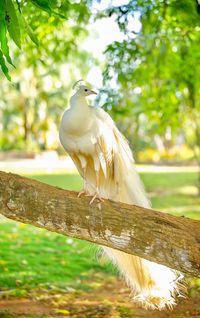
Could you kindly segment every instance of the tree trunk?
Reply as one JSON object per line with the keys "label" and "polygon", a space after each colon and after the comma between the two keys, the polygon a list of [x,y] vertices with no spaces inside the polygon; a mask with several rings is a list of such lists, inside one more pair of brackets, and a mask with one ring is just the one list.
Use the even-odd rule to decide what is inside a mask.
{"label": "tree trunk", "polygon": [[14,220],[34,225],[55,232],[86,240],[117,249],[132,254],[137,255],[141,257],[196,276],[200,275],[200,222],[192,219],[177,217],[141,207],[119,203],[107,200],[99,206],[99,203],[95,202],[89,206],[89,198],[86,197],[78,198],[76,192],[68,191],[15,175],[0,172],[0,213],[5,216]]}

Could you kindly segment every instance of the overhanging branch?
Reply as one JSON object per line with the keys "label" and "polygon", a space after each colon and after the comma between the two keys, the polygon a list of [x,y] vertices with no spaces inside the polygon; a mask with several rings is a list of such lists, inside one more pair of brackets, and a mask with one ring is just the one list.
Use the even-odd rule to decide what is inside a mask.
{"label": "overhanging branch", "polygon": [[200,222],[187,218],[177,217],[152,210],[136,206],[113,202],[108,200],[101,204],[101,210],[96,202],[89,206],[89,198],[84,197],[78,198],[76,192],[68,191],[55,187],[47,185],[37,181],[4,172],[0,172],[0,213],[8,218],[25,223],[28,223],[55,232],[104,245],[147,259],[196,276],[200,276]]}

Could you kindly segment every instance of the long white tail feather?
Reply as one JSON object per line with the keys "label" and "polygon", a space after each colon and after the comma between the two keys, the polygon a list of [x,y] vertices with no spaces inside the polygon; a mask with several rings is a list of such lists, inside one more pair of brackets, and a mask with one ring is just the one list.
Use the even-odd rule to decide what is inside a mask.
{"label": "long white tail feather", "polygon": [[[176,304],[175,297],[177,294],[181,294],[181,285],[178,281],[182,278],[182,274],[165,266],[151,262],[136,256],[132,255],[107,247],[103,247],[104,252],[112,262],[118,269],[126,281],[127,285],[131,288],[133,301],[139,305],[147,309],[158,309],[160,310],[166,307],[171,308]],[[121,148],[119,151],[119,155],[115,158],[116,172],[114,182],[108,179],[100,178],[99,190],[102,197],[129,204],[134,204],[145,207],[150,208],[151,205],[145,193],[144,187],[134,167],[134,164],[132,156]],[[93,195],[94,188],[89,185],[93,183],[92,179],[87,185],[87,191]],[[90,180],[89,173],[87,179]]]}

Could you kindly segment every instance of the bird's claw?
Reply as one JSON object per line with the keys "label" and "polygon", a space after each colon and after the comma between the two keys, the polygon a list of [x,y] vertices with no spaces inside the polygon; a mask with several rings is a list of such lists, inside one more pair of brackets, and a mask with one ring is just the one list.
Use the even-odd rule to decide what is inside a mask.
{"label": "bird's claw", "polygon": [[100,202],[104,202],[104,199],[100,197],[99,193],[95,193],[91,200],[89,204],[91,205],[96,199],[100,201]]}
{"label": "bird's claw", "polygon": [[[97,201],[98,199],[99,203],[101,202],[105,202],[104,201],[103,197],[102,199],[99,193],[97,192],[93,195],[92,199],[91,199],[89,204],[91,205],[96,199]],[[81,197],[83,195],[87,197],[87,196],[91,196],[92,195],[85,190],[83,190],[79,192],[77,196],[77,197]]]}
{"label": "bird's claw", "polygon": [[87,191],[83,190],[79,192],[77,196],[80,197],[83,195],[87,196],[91,196],[90,195]]}

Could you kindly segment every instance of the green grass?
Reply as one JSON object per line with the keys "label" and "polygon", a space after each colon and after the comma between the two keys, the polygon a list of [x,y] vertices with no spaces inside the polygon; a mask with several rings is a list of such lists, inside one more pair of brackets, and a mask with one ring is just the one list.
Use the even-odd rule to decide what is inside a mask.
{"label": "green grass", "polygon": [[81,177],[77,174],[53,174],[51,175],[46,174],[42,175],[29,175],[28,177],[32,178],[45,183],[63,188],[66,189],[79,191],[82,187],[82,181]]}
{"label": "green grass", "polygon": [[189,185],[193,186],[197,185],[197,173],[193,172],[168,172],[164,173],[142,173],[141,175],[147,191],[151,191],[157,189],[161,189],[165,190],[174,189],[184,186],[189,186]]}
{"label": "green grass", "polygon": [[[101,263],[97,261],[95,245],[75,239],[70,238],[43,230],[29,225],[26,225],[2,219],[0,230],[0,289],[13,289],[15,293],[20,291],[23,296],[23,291],[39,286],[44,286],[50,288],[56,287],[63,288],[70,286],[74,287],[79,284],[80,279],[91,277],[95,272],[111,272],[110,266]],[[197,197],[195,185],[197,178],[197,173],[143,173],[142,178],[148,191],[152,197],[153,207],[168,212],[178,215],[183,215],[195,218],[200,220],[200,198]],[[43,175],[31,176],[32,178],[57,186],[74,190],[79,190],[82,186],[81,178],[77,174],[54,175]]]}
{"label": "green grass", "polygon": [[0,287],[16,288],[18,286],[23,286],[23,288],[30,288],[35,287],[39,284],[43,284],[47,286],[53,284],[57,284],[61,287],[65,286],[67,282],[71,282],[75,279],[75,284],[78,277],[88,275],[88,271],[94,270],[97,271],[107,270],[97,262],[95,258],[95,247],[91,244],[87,244],[82,241],[76,240],[23,224],[12,222],[4,222],[1,224],[0,245]]}
{"label": "green grass", "polygon": [[193,218],[199,220],[200,218],[200,197],[198,197],[197,182],[197,173],[188,172],[182,173],[179,172],[175,173],[171,173],[143,173],[141,176],[144,183],[147,191],[152,195],[151,199],[153,207],[162,211],[167,212],[179,216],[183,216]]}

